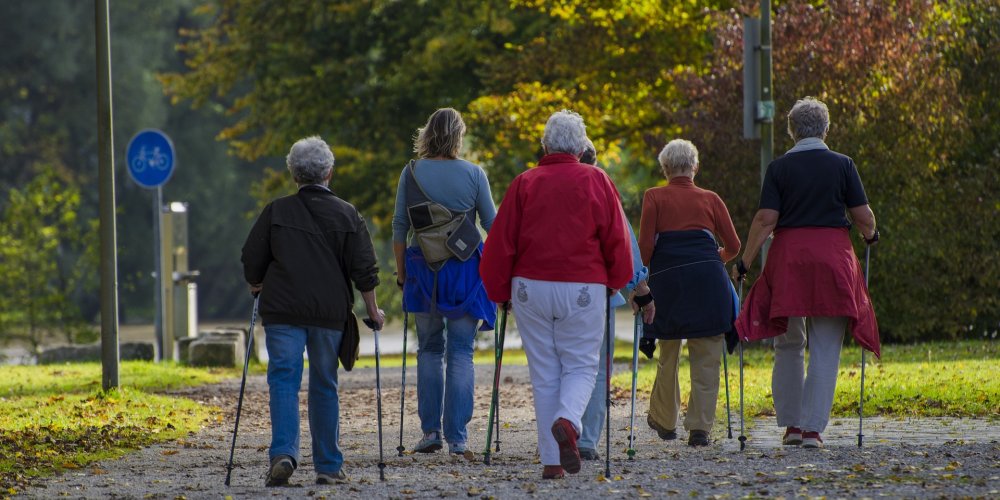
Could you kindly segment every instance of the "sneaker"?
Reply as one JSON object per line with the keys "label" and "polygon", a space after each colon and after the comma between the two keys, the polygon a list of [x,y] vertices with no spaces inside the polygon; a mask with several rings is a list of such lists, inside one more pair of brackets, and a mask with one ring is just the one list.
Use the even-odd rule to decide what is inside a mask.
{"label": "sneaker", "polygon": [[801,446],[804,448],[823,448],[823,442],[819,433],[820,432],[811,432],[807,431],[802,433],[802,442]]}
{"label": "sneaker", "polygon": [[656,432],[660,439],[665,440],[673,440],[677,439],[677,432],[673,429],[666,429],[661,426],[653,420],[651,416],[647,416],[647,422],[648,426]]}
{"label": "sneaker", "polygon": [[579,472],[581,467],[581,459],[577,445],[578,434],[571,422],[563,418],[559,418],[552,426],[551,431],[554,438],[558,444],[560,455],[560,464],[565,471],[571,474],[575,474]]}
{"label": "sneaker", "polygon": [[430,431],[432,432],[425,433],[422,439],[417,444],[414,449],[414,452],[421,453],[432,453],[442,449],[443,445],[439,431]]}
{"label": "sneaker", "polygon": [[265,486],[270,487],[287,485],[289,478],[295,470],[295,465],[292,458],[287,455],[278,455],[271,459],[270,467],[266,479]]}
{"label": "sneaker", "polygon": [[564,470],[562,466],[544,466],[543,470],[542,479],[562,479],[565,475]]}
{"label": "sneaker", "polygon": [[710,444],[709,435],[707,431],[699,430],[692,430],[689,436],[688,445],[694,447],[708,446]]}
{"label": "sneaker", "polygon": [[803,444],[803,439],[802,430],[796,427],[788,426],[782,439],[782,444],[784,445],[795,446]]}
{"label": "sneaker", "polygon": [[317,473],[316,478],[316,484],[321,485],[331,485],[336,484],[341,481],[346,481],[348,476],[341,470],[335,473]]}
{"label": "sneaker", "polygon": [[467,449],[465,443],[449,443],[449,453],[455,455],[464,455]]}
{"label": "sneaker", "polygon": [[580,447],[579,450],[580,459],[584,460],[588,460],[592,461],[601,459],[599,455],[595,449],[585,448]]}

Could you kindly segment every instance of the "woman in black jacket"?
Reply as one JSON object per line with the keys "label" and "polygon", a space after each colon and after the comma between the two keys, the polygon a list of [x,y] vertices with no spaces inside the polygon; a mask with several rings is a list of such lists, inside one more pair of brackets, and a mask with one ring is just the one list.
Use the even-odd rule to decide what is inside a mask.
{"label": "woman in black jacket", "polygon": [[385,314],[378,308],[374,289],[379,284],[377,261],[365,221],[355,207],[335,195],[328,187],[333,172],[334,156],[327,144],[318,137],[310,137],[294,143],[286,159],[288,168],[299,188],[296,194],[277,199],[266,206],[254,225],[243,247],[242,256],[245,277],[253,293],[260,293],[260,313],[265,330],[269,359],[267,377],[269,387],[272,439],[269,452],[270,466],[266,481],[267,487],[285,484],[299,463],[299,422],[298,393],[301,385],[304,349],[309,355],[309,415],[317,484],[331,484],[347,477],[342,469],[343,457],[337,441],[339,432],[338,355],[354,302],[352,286],[361,292],[369,316],[381,329]]}

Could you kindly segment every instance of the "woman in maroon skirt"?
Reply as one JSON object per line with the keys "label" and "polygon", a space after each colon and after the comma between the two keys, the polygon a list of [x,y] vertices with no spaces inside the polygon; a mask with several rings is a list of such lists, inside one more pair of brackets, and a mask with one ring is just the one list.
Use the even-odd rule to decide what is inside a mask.
{"label": "woman in maroon skirt", "polygon": [[[751,225],[744,253],[733,268],[733,278],[743,278],[768,236],[774,234],[764,270],[750,291],[735,325],[742,342],[774,337],[775,361],[772,377],[772,391],[778,425],[786,428],[782,444],[816,448],[823,446],[821,435],[828,423],[838,375],[840,350],[847,327],[861,346],[880,356],[877,324],[861,269],[851,243],[849,230],[853,222],[868,244],[876,242],[879,234],[858,171],[851,158],[830,150],[824,142],[829,126],[829,113],[826,104],[809,97],[799,100],[788,114],[788,132],[797,144],[767,167],[757,212]],[[803,363],[808,331],[810,360],[806,376]]]}

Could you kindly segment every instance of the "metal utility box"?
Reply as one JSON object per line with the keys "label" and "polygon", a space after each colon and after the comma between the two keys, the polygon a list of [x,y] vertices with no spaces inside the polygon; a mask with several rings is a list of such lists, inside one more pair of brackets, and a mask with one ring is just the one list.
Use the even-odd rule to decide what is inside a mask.
{"label": "metal utility box", "polygon": [[161,295],[163,302],[163,335],[161,347],[161,360],[176,360],[175,343],[179,339],[196,335],[198,330],[197,315],[197,286],[194,281],[200,273],[189,269],[190,247],[188,237],[188,203],[172,202],[163,206],[161,214],[161,249],[160,254],[162,275],[164,279],[160,280],[162,288]]}

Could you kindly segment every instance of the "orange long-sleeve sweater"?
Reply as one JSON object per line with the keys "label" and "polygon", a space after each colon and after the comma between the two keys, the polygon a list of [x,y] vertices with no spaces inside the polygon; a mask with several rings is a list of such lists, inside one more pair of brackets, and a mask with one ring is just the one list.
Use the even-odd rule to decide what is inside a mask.
{"label": "orange long-sleeve sweater", "polygon": [[668,185],[647,190],[644,194],[640,224],[639,245],[643,264],[648,266],[654,249],[656,234],[665,231],[708,229],[721,241],[720,255],[724,263],[738,255],[741,245],[726,205],[716,193],[696,186],[691,178],[684,176],[672,177]]}

